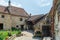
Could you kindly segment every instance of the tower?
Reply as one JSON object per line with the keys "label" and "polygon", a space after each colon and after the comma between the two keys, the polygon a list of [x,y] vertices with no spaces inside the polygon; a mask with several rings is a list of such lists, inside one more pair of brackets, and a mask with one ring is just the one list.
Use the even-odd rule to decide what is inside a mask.
{"label": "tower", "polygon": [[11,4],[11,0],[8,1],[8,5],[10,8]]}

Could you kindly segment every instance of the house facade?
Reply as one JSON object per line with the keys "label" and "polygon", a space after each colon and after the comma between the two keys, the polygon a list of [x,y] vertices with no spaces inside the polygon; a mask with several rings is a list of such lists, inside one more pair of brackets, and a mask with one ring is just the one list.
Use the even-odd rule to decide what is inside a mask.
{"label": "house facade", "polygon": [[46,21],[47,15],[42,15],[44,16],[40,16],[40,18],[36,19],[38,21],[34,24],[34,28],[35,32],[38,31],[42,32],[42,26],[46,24]]}
{"label": "house facade", "polygon": [[[29,25],[30,24],[32,24],[32,26],[30,25],[30,28],[34,30],[34,34],[38,33],[36,32],[41,32],[42,34],[42,36],[49,36],[50,38],[51,34],[51,22],[50,24],[51,20],[49,17],[49,12],[48,14],[42,15],[38,15],[30,16],[32,17],[27,20]],[[29,27],[29,26],[28,25],[28,27]],[[48,30],[48,31],[47,32],[47,30]]]}
{"label": "house facade", "polygon": [[47,15],[39,15],[29,16],[27,12],[22,8],[18,8],[13,6],[8,7],[2,6],[0,6],[0,30],[4,29],[5,30],[9,30],[13,27],[17,28],[18,29],[19,28],[23,30],[27,29],[28,30],[33,29],[31,30],[38,31],[38,29],[41,33],[42,31],[42,25],[47,23],[46,22]]}
{"label": "house facade", "polygon": [[[43,25],[41,24],[45,24],[45,15],[37,15],[33,16],[29,15],[28,14],[23,8],[19,8],[17,7],[11,6],[11,2],[9,0],[8,5],[9,6],[0,6],[0,30],[4,29],[5,30],[9,30],[13,27],[17,28],[18,29],[19,28],[23,30],[27,29],[30,30],[30,29],[34,30],[38,30],[42,31],[42,27],[39,27]],[[41,20],[42,20],[42,21],[41,22]],[[44,22],[43,23],[43,21],[44,21]]]}
{"label": "house facade", "polygon": [[[9,8],[2,6],[0,6],[0,29],[2,29],[7,30],[12,28],[10,27],[22,28],[20,29],[25,29],[27,26],[25,22],[25,21],[28,17],[28,15],[26,11],[24,9],[15,7],[14,6],[10,6]],[[10,13],[9,14],[9,12],[10,12]]]}

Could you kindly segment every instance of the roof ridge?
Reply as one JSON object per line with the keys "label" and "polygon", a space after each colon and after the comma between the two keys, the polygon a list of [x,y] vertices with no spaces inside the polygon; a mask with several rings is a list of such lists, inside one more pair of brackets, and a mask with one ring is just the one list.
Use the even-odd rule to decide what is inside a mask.
{"label": "roof ridge", "polygon": [[[10,9],[11,14],[24,16],[28,16],[28,14],[23,8],[19,8],[14,6],[10,6],[9,11]],[[4,7],[6,6],[0,6],[0,12],[8,13],[9,12],[4,12],[5,8],[9,6]]]}

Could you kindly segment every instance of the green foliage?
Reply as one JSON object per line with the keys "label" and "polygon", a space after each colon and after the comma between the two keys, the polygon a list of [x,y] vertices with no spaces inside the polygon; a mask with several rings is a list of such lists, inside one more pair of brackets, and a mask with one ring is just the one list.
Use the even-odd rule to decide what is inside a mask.
{"label": "green foliage", "polygon": [[8,32],[7,31],[3,32],[5,31],[0,31],[0,39],[2,39],[2,40],[6,38],[8,35],[7,36]]}
{"label": "green foliage", "polygon": [[42,35],[43,34],[39,31],[36,31],[34,37],[41,37]]}
{"label": "green foliage", "polygon": [[0,33],[0,40],[3,40],[2,33]]}
{"label": "green foliage", "polygon": [[[14,34],[18,34],[19,33],[19,31],[3,31],[3,30],[0,31],[0,40],[4,40],[10,36]],[[20,32],[21,32],[21,31]]]}
{"label": "green foliage", "polygon": [[12,36],[12,35],[9,31],[8,34],[9,37]]}
{"label": "green foliage", "polygon": [[20,30],[18,33],[19,34],[21,34]]}
{"label": "green foliage", "polygon": [[19,32],[15,35],[17,36],[20,36],[21,35],[21,31],[17,31]]}
{"label": "green foliage", "polygon": [[2,40],[4,39],[0,37],[0,40]]}
{"label": "green foliage", "polygon": [[14,27],[10,28],[13,30],[11,31],[18,31],[20,30]]}
{"label": "green foliage", "polygon": [[36,34],[41,34],[41,32],[39,31],[37,31]]}

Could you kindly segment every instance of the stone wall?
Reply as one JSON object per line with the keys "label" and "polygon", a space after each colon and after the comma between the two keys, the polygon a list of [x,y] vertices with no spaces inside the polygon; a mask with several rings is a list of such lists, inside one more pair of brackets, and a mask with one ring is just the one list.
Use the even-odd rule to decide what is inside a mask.
{"label": "stone wall", "polygon": [[[24,21],[28,18],[16,16],[12,16],[12,27],[16,27],[18,24],[19,27],[17,28],[21,28],[21,25],[24,25],[24,30],[26,26],[26,22]],[[20,21],[20,18],[22,18],[22,21]]]}
{"label": "stone wall", "polygon": [[[3,29],[5,29],[6,30],[11,28],[11,22],[10,15],[6,14],[7,15],[3,14],[0,14],[0,23],[4,24],[3,25]],[[4,18],[2,18],[2,15],[4,15]]]}
{"label": "stone wall", "polygon": [[[4,24],[3,25],[3,29],[6,30],[11,29],[11,27],[16,27],[18,24],[18,28],[20,28],[22,24],[23,26],[24,24],[24,30],[27,26],[25,20],[28,18],[25,17],[17,16],[6,14],[0,13],[0,23]],[[4,15],[4,18],[2,18],[2,15]],[[20,18],[22,18],[22,21],[20,21]]]}
{"label": "stone wall", "polygon": [[41,33],[42,31],[42,25],[46,23],[45,19],[40,20],[38,23],[37,22],[34,26],[35,31],[39,31],[39,29]]}

